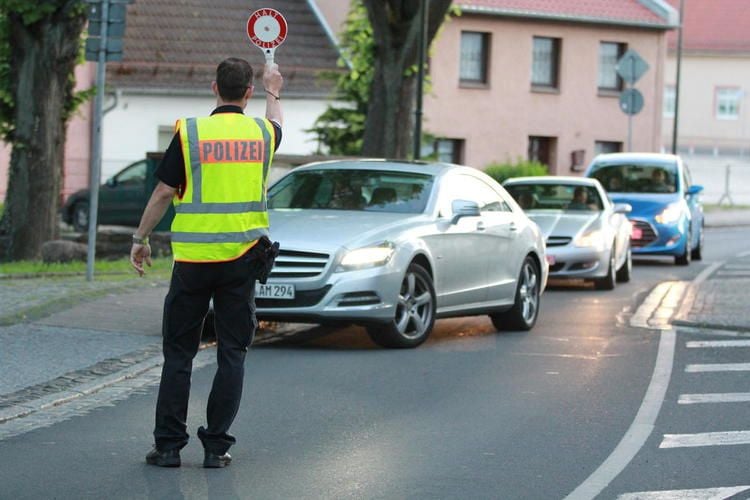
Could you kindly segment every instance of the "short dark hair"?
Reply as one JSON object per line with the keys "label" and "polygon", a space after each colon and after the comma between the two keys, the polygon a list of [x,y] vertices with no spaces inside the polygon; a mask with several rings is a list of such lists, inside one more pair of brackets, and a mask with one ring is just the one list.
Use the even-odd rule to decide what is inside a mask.
{"label": "short dark hair", "polygon": [[239,101],[244,96],[246,89],[252,85],[253,77],[253,71],[251,66],[246,60],[238,58],[228,58],[221,62],[217,68],[216,76],[216,80],[220,97],[225,101]]}

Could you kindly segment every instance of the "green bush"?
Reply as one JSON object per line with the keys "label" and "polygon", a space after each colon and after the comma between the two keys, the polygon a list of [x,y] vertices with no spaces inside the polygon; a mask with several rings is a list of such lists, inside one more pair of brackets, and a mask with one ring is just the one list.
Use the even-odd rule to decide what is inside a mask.
{"label": "green bush", "polygon": [[537,176],[548,175],[548,169],[546,165],[533,161],[521,160],[515,163],[491,164],[483,171],[498,182],[501,183],[507,179],[514,177]]}

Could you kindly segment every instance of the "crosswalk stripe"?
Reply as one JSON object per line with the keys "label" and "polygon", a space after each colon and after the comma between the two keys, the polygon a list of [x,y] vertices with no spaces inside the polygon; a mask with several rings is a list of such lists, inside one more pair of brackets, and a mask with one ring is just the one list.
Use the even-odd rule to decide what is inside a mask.
{"label": "crosswalk stripe", "polygon": [[628,493],[618,496],[618,500],[723,500],[748,490],[750,486],[745,486],[725,487],[702,489],[682,490],[647,491],[643,492]]}
{"label": "crosswalk stripe", "polygon": [[730,347],[750,347],[750,340],[723,340],[719,341],[689,341],[685,344],[687,348],[707,348]]}
{"label": "crosswalk stripe", "polygon": [[664,448],[698,447],[735,445],[750,444],[750,431],[727,431],[725,432],[715,432],[688,434],[665,434],[662,442],[659,447]]}
{"label": "crosswalk stripe", "polygon": [[750,371],[750,363],[721,363],[717,364],[691,364],[687,365],[685,371],[689,373],[706,372],[727,372],[746,371]]}
{"label": "crosswalk stripe", "polygon": [[712,403],[721,403],[744,402],[750,401],[750,392],[743,393],[716,393],[694,394],[683,394],[679,396],[678,404],[689,404]]}

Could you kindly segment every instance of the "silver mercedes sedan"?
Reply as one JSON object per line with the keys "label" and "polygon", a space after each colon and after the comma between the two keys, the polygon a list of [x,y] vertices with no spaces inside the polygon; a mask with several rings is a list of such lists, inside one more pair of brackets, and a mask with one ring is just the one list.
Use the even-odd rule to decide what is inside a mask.
{"label": "silver mercedes sedan", "polygon": [[531,330],[539,314],[540,296],[546,284],[548,270],[542,233],[496,180],[473,168],[447,164],[374,160],[355,160],[314,163],[293,169],[269,188],[268,199],[271,238],[282,246],[268,282],[255,288],[258,319],[294,322],[361,324],[376,343],[385,347],[416,347],[427,339],[437,318],[470,315],[489,315],[497,329]]}
{"label": "silver mercedes sedan", "polygon": [[597,179],[557,176],[541,176],[508,179],[502,184],[525,211],[528,216],[539,225],[545,237],[551,278],[569,278],[593,281],[597,289],[608,290],[614,289],[617,281],[626,282],[630,280],[632,265],[632,256],[630,243],[631,225],[626,216],[632,209],[629,204],[613,204]]}

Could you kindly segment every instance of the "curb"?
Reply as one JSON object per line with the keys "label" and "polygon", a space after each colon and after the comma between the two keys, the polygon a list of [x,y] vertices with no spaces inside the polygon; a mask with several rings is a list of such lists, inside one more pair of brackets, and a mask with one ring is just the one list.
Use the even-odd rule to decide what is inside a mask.
{"label": "curb", "polygon": [[[93,381],[84,383],[62,391],[19,403],[0,411],[0,424],[4,424],[12,420],[25,417],[41,411],[60,406],[80,398],[94,394],[121,382],[133,379],[149,371],[159,367],[163,364],[162,354],[148,358],[129,367],[104,376]],[[208,342],[200,344],[199,353],[215,346],[217,342]],[[127,353],[122,358],[128,357]]]}
{"label": "curb", "polygon": [[719,330],[731,332],[750,333],[750,325],[727,325],[715,323],[701,322],[697,322],[680,319],[675,319],[672,321],[672,325],[700,329],[715,330]]}

